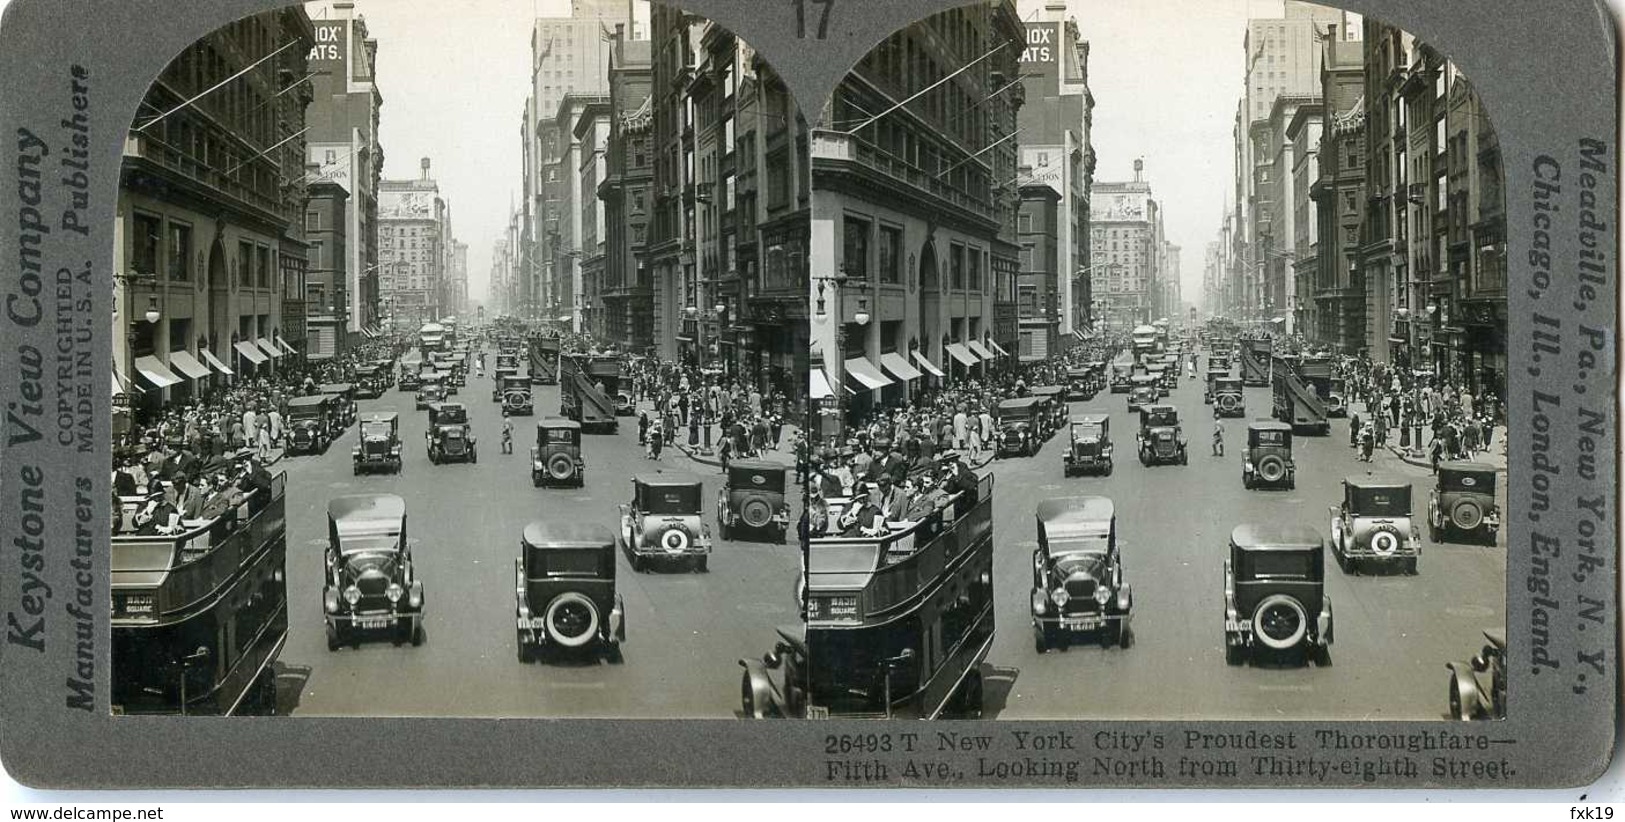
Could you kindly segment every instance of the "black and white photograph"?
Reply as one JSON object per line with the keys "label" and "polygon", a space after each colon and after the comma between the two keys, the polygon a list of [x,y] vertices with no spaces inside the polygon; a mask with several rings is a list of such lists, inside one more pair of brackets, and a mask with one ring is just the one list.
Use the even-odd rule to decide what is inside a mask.
{"label": "black and white photograph", "polygon": [[738,717],[740,661],[779,626],[796,626],[802,496],[793,474],[806,398],[807,129],[781,78],[748,44],[708,20],[643,0],[435,2],[313,2],[247,17],[200,39],[174,57],[146,94],[125,139],[115,235],[112,709],[121,714],[699,719]]}
{"label": "black and white photograph", "polygon": [[1496,129],[1470,78],[1432,44],[1379,19],[1299,1],[1109,3],[1092,0],[999,0],[949,9],[888,35],[846,75],[812,127],[811,425],[806,631],[774,655],[786,677],[762,712],[791,717],[1154,720],[1462,720],[1503,718],[1506,708],[1507,253],[1503,174]]}

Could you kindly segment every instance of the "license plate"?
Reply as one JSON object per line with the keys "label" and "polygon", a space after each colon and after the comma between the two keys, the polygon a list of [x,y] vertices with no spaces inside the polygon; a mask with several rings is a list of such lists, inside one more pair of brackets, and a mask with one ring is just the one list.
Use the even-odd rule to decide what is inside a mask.
{"label": "license plate", "polygon": [[355,627],[363,630],[374,629],[380,629],[389,627],[392,621],[390,617],[359,617],[354,620]]}
{"label": "license plate", "polygon": [[1062,628],[1069,630],[1089,630],[1100,627],[1102,620],[1097,617],[1082,617],[1080,618],[1071,618],[1062,620]]}

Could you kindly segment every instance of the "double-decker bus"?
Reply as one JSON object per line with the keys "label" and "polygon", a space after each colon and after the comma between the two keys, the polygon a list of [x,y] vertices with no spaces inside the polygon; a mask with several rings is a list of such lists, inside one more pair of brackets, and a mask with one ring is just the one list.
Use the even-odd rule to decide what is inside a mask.
{"label": "double-decker bus", "polygon": [[1142,325],[1134,328],[1131,332],[1132,350],[1136,358],[1142,361],[1145,356],[1159,352],[1157,328],[1150,325]]}
{"label": "double-decker bus", "polygon": [[439,323],[430,322],[420,327],[418,334],[419,349],[426,358],[429,354],[439,351],[450,351],[450,346],[446,333],[446,328]]}
{"label": "double-decker bus", "polygon": [[[286,640],[288,628],[285,564],[285,473],[274,476],[269,491],[252,491],[237,508],[203,521],[183,521],[183,531],[173,535],[116,535],[111,539],[112,706],[114,713],[223,715],[276,713],[274,664]],[[132,500],[114,515],[128,518],[139,502]]]}
{"label": "double-decker bus", "polygon": [[[746,670],[742,687],[745,715],[817,718],[901,718],[980,717],[983,697],[982,666],[994,640],[992,507],[993,477],[981,477],[976,495],[956,494],[945,507],[913,523],[891,523],[879,537],[815,537],[808,540],[801,593],[806,605],[802,630],[783,629],[778,647],[761,660],[740,660]],[[837,517],[838,500],[832,505],[831,520]]]}

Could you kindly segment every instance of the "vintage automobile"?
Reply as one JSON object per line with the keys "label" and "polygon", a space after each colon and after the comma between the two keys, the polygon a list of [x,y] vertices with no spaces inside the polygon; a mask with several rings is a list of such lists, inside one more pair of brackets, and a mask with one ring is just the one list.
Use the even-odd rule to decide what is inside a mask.
{"label": "vintage automobile", "polygon": [[1170,391],[1178,387],[1181,371],[1176,355],[1169,355],[1172,359],[1164,362],[1162,371],[1160,375],[1160,387],[1162,391],[1162,396],[1167,396]]}
{"label": "vintage automobile", "polygon": [[1002,401],[997,408],[998,441],[997,450],[999,457],[1014,455],[1032,456],[1037,453],[1043,442],[1047,418],[1043,415],[1042,398],[1024,397]]}
{"label": "vintage automobile", "polygon": [[1113,502],[1106,497],[1086,496],[1043,501],[1036,509],[1038,545],[1032,556],[1032,581],[1030,604],[1036,651],[1041,654],[1051,647],[1066,648],[1074,632],[1096,632],[1102,645],[1127,648],[1133,643],[1130,622],[1133,601],[1131,586],[1124,582]]}
{"label": "vintage automobile", "polygon": [[775,646],[760,659],[740,659],[739,663],[745,670],[742,680],[741,689],[743,715],[748,718],[801,718],[806,716],[809,705],[807,676],[809,657],[805,625],[777,627]]}
{"label": "vintage automobile", "polygon": [[363,364],[357,366],[354,371],[355,385],[354,396],[358,399],[376,399],[382,396],[386,387],[381,374],[387,373],[387,369],[382,372],[376,364]]}
{"label": "vintage automobile", "polygon": [[1324,589],[1324,544],[1316,530],[1298,524],[1240,524],[1233,529],[1223,569],[1225,656],[1227,664],[1241,664],[1260,651],[1276,654],[1300,652],[1323,666],[1330,664],[1329,648],[1333,640],[1333,615],[1331,599]]}
{"label": "vintage automobile", "polygon": [[1397,566],[1407,574],[1415,574],[1422,547],[1418,527],[1412,520],[1412,489],[1409,481],[1372,476],[1362,476],[1343,479],[1344,499],[1340,506],[1330,506],[1332,552],[1340,567],[1347,571],[1358,571],[1362,562]]}
{"label": "vintage automobile", "polygon": [[493,376],[492,402],[503,402],[503,386],[510,380],[519,379],[519,374],[517,368],[504,368],[499,366]]}
{"label": "vintage automobile", "polygon": [[1131,413],[1137,412],[1144,408],[1153,404],[1162,396],[1155,377],[1147,374],[1134,376],[1131,380],[1133,384],[1127,400],[1127,410]]}
{"label": "vintage automobile", "polygon": [[616,587],[615,537],[606,527],[574,521],[533,521],[522,530],[520,555],[516,560],[516,642],[518,662],[530,663],[545,649],[580,652],[602,649],[612,662],[621,662],[626,633],[625,608]]}
{"label": "vintage automobile", "polygon": [[1242,379],[1238,377],[1226,376],[1214,379],[1213,387],[1213,401],[1217,414],[1221,417],[1240,417],[1245,416],[1246,410],[1243,392],[1244,388]]}
{"label": "vintage automobile", "polygon": [[500,387],[503,396],[502,405],[504,411],[511,416],[530,416],[534,414],[534,408],[530,378],[523,376],[514,375],[502,377]]}
{"label": "vintage automobile", "polygon": [[1111,366],[1110,393],[1129,393],[1132,386],[1133,364],[1126,362],[1113,362]]}
{"label": "vintage automobile", "polygon": [[1440,462],[1434,488],[1430,493],[1428,518],[1429,524],[1429,539],[1434,542],[1454,542],[1471,539],[1484,544],[1495,545],[1501,521],[1499,507],[1496,501],[1496,468],[1488,464],[1463,461]]}
{"label": "vintage automobile", "polygon": [[312,395],[292,398],[288,403],[288,428],[286,453],[293,454],[325,453],[333,438],[329,397],[325,395]]}
{"label": "vintage automobile", "polygon": [[1346,383],[1344,378],[1334,377],[1329,380],[1329,390],[1324,401],[1327,418],[1346,418],[1348,414]]}
{"label": "vintage automobile", "polygon": [[397,387],[403,391],[416,391],[422,386],[423,382],[421,374],[414,364],[407,363],[401,366]]}
{"label": "vintage automobile", "polygon": [[1182,432],[1177,407],[1169,405],[1149,405],[1141,407],[1140,426],[1136,434],[1137,452],[1142,465],[1177,463],[1183,465],[1188,463],[1187,441]]}
{"label": "vintage automobile", "polygon": [[458,395],[460,387],[462,383],[456,379],[454,371],[447,369],[437,369],[436,373],[445,389],[446,394],[449,396]]}
{"label": "vintage automobile", "polygon": [[1154,388],[1158,399],[1169,396],[1169,390],[1167,384],[1167,367],[1161,363],[1154,363],[1147,366],[1147,374],[1150,378],[1148,384]]}
{"label": "vintage automobile", "polygon": [[634,570],[645,573],[656,559],[674,562],[689,562],[695,571],[708,572],[708,559],[713,547],[709,529],[701,520],[703,484],[698,478],[688,479],[662,475],[646,475],[633,479],[633,498],[629,504],[620,505],[620,527],[616,535],[617,542],[623,544]]}
{"label": "vintage automobile", "polygon": [[1046,424],[1046,439],[1055,432],[1065,430],[1070,418],[1066,388],[1063,384],[1032,387],[1029,392],[1030,396],[1046,398],[1048,404],[1047,408],[1049,412]]}
{"label": "vintage automobile", "polygon": [[468,421],[466,408],[458,403],[438,403],[430,408],[430,425],[425,434],[429,459],[434,464],[452,461],[477,463],[477,444]]}
{"label": "vintage automobile", "polygon": [[495,372],[501,372],[505,371],[516,372],[519,370],[518,353],[504,352],[497,355],[495,359],[494,368]]}
{"label": "vintage automobile", "polygon": [[423,377],[416,394],[415,407],[419,410],[424,410],[435,404],[445,400],[447,393],[443,380],[438,374],[431,374]]}
{"label": "vintage automobile", "polygon": [[1450,677],[1448,697],[1450,719],[1463,721],[1478,720],[1499,720],[1505,718],[1508,679],[1506,665],[1507,636],[1504,629],[1498,628],[1484,631],[1487,643],[1478,655],[1466,662],[1451,662],[1446,664]]}
{"label": "vintage automobile", "polygon": [[330,652],[349,642],[359,646],[364,631],[389,631],[395,644],[409,641],[415,646],[423,642],[424,585],[415,574],[410,542],[407,538],[405,500],[393,494],[365,494],[337,497],[328,504],[329,539],[325,554],[326,568],[323,593],[327,643]]}
{"label": "vintage automobile", "polygon": [[337,415],[341,429],[346,428],[355,423],[358,412],[355,400],[355,386],[350,383],[332,383],[320,385],[318,389],[321,394],[334,398],[329,408]]}
{"label": "vintage automobile", "polygon": [[723,540],[756,541],[751,537],[763,537],[776,544],[786,544],[790,521],[789,508],[785,498],[786,470],[782,464],[758,460],[738,460],[729,463],[724,485],[719,491],[717,502],[717,520],[719,535]]}
{"label": "vintage automobile", "polygon": [[1291,424],[1270,420],[1259,420],[1248,424],[1247,447],[1243,455],[1243,486],[1249,490],[1262,486],[1278,487],[1289,489],[1295,488],[1295,464],[1292,458],[1292,445],[1293,433]]}
{"label": "vintage automobile", "polygon": [[1094,384],[1094,371],[1089,368],[1073,368],[1066,371],[1066,400],[1071,401],[1087,401],[1093,399],[1097,390]]}
{"label": "vintage automobile", "polygon": [[1203,403],[1209,405],[1213,404],[1215,397],[1215,389],[1217,381],[1228,377],[1228,370],[1211,369],[1206,373],[1203,385]]}
{"label": "vintage automobile", "polygon": [[1068,451],[1063,455],[1064,476],[1070,477],[1080,473],[1095,473],[1109,477],[1113,471],[1112,454],[1113,447],[1109,435],[1109,416],[1087,416],[1070,424],[1070,441]]}
{"label": "vintage automobile", "polygon": [[626,389],[622,389],[617,391],[614,397],[614,415],[619,416],[630,416],[634,414],[635,410],[635,403],[632,398],[630,390]]}
{"label": "vintage automobile", "polygon": [[379,469],[384,469],[399,475],[403,465],[401,442],[399,438],[399,414],[391,411],[371,414],[362,419],[358,434],[360,441],[352,450],[353,474],[357,475]]}
{"label": "vintage automobile", "polygon": [[584,488],[585,465],[580,455],[581,431],[579,423],[571,420],[547,416],[536,423],[536,442],[530,452],[533,488],[545,485],[572,485]]}

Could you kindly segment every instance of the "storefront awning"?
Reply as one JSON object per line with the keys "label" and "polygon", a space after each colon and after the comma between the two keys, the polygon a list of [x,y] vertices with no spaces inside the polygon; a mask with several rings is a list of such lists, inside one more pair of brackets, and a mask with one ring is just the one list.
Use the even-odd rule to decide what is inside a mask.
{"label": "storefront awning", "polygon": [[921,351],[917,350],[911,353],[914,361],[926,369],[926,371],[940,378],[945,377],[945,374]]}
{"label": "storefront awning", "polygon": [[890,379],[884,376],[876,366],[866,358],[858,357],[845,360],[845,368],[848,373],[869,389],[876,390],[883,388],[892,383]]}
{"label": "storefront awning", "polygon": [[810,371],[810,397],[815,400],[824,399],[834,396],[827,373],[821,368],[817,368]]}
{"label": "storefront awning", "polygon": [[1083,332],[1077,329],[1073,329],[1072,333],[1079,342],[1083,342],[1087,339]]}
{"label": "storefront awning", "polygon": [[121,394],[130,395],[137,395],[143,391],[126,377],[114,369],[112,373],[112,395],[117,396]]}
{"label": "storefront awning", "polygon": [[256,365],[266,362],[268,358],[250,341],[239,341],[233,345],[240,355]]}
{"label": "storefront awning", "polygon": [[234,375],[234,371],[223,363],[220,359],[215,356],[211,350],[205,348],[201,350],[203,360],[220,373],[230,376]]}
{"label": "storefront awning", "polygon": [[211,375],[209,369],[200,363],[187,352],[183,351],[170,352],[169,365],[178,370],[187,377],[194,380],[207,378]]}
{"label": "storefront awning", "polygon": [[1009,353],[996,343],[997,342],[990,339],[987,345],[1000,356],[1009,356]]}
{"label": "storefront awning", "polygon": [[905,381],[921,378],[923,374],[912,366],[901,355],[894,352],[889,352],[881,354],[881,365],[894,376]]}
{"label": "storefront awning", "polygon": [[269,339],[261,337],[256,341],[261,350],[270,358],[280,358],[283,354]]}
{"label": "storefront awning", "polygon": [[163,363],[153,356],[143,356],[136,359],[134,364],[137,371],[150,382],[159,388],[166,388],[181,383],[181,379],[173,374]]}
{"label": "storefront awning", "polygon": [[951,343],[945,347],[947,351],[955,360],[966,366],[973,366],[977,364],[977,359],[963,344],[957,343]]}
{"label": "storefront awning", "polygon": [[282,349],[285,353],[290,354],[297,355],[298,351],[283,339],[279,338],[275,341]]}
{"label": "storefront awning", "polygon": [[967,347],[974,353],[985,361],[990,361],[995,359],[995,355],[979,342],[975,340],[967,341]]}
{"label": "storefront awning", "polygon": [[378,334],[368,327],[362,327],[360,330],[362,335],[369,339],[377,339]]}

